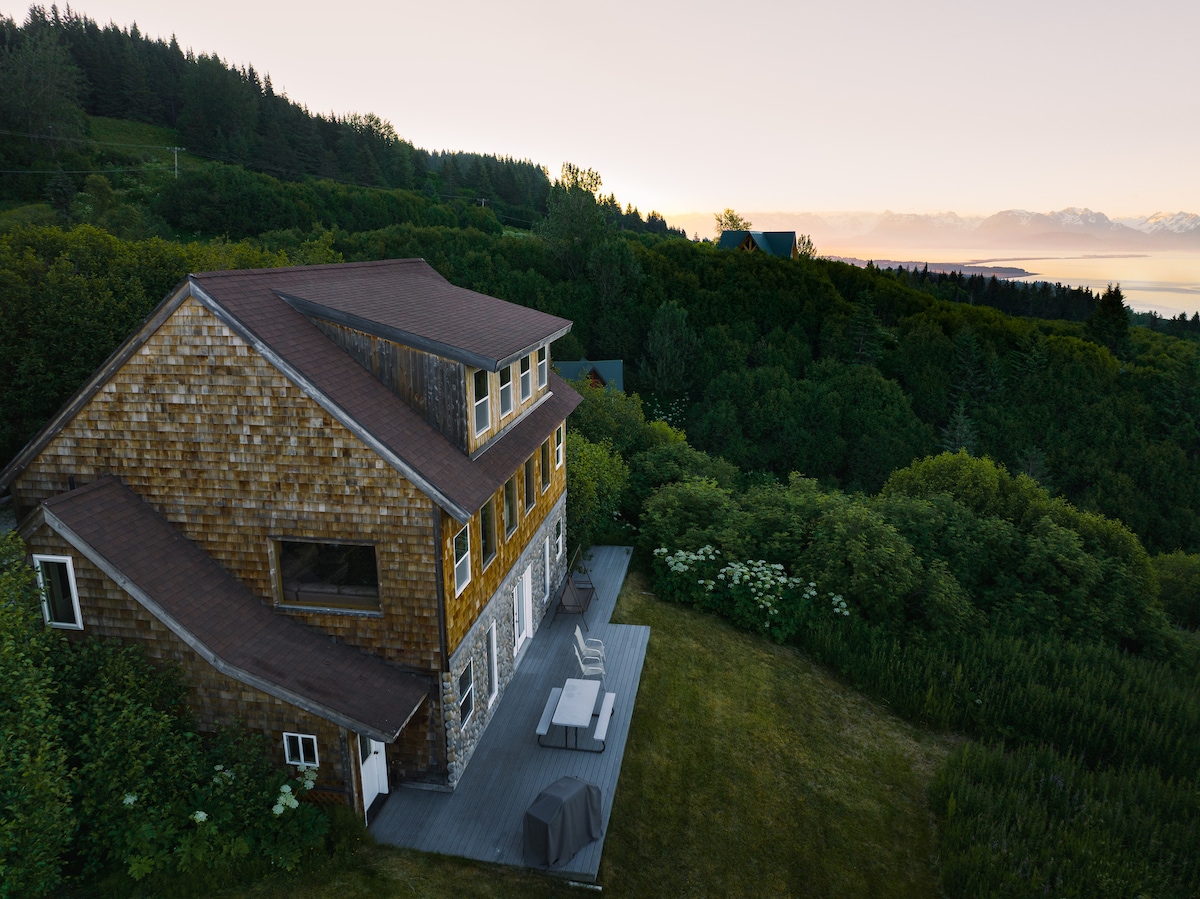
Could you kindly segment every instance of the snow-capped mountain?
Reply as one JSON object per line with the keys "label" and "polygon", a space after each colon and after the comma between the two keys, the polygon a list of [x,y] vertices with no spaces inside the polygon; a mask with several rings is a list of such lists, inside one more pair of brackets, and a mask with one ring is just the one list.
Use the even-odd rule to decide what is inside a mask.
{"label": "snow-capped mountain", "polygon": [[1182,212],[1172,213],[1157,212],[1152,215],[1133,218],[1122,218],[1115,220],[1142,233],[1152,234],[1158,233],[1185,234],[1200,233],[1200,215]]}

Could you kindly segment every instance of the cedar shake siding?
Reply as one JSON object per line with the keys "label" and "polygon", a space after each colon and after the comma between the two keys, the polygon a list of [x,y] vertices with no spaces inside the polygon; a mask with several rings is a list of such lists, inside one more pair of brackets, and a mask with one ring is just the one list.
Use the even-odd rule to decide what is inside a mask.
{"label": "cedar shake siding", "polygon": [[[554,537],[565,530],[566,469],[555,466],[554,435],[582,398],[549,369],[549,344],[570,330],[570,321],[452,286],[420,259],[392,261],[194,274],[181,283],[2,472],[0,490],[8,490],[31,552],[71,556],[79,588],[84,633],[143,643],[152,658],[180,663],[189,681],[193,708],[205,728],[238,721],[269,735],[282,761],[282,732],[313,734],[318,740],[323,782],[347,790],[362,811],[356,733],[384,742],[389,777],[455,786],[491,714],[482,696],[501,694],[520,659],[514,625],[513,591],[528,582],[533,602],[522,633],[533,634],[566,571]],[[468,664],[475,670],[476,712],[461,727],[459,681]],[[465,526],[471,554],[458,568],[470,581],[457,589],[455,539]],[[480,511],[485,505],[496,514],[487,560]],[[494,685],[486,651],[493,631],[498,639]],[[506,529],[503,510],[507,483],[516,515]]]}

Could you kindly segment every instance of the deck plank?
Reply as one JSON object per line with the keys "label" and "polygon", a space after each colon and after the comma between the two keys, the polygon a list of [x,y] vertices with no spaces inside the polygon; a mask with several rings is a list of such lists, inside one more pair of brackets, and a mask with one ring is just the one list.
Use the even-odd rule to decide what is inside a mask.
{"label": "deck plank", "polygon": [[[538,747],[536,730],[549,690],[580,674],[571,647],[578,615],[546,616],[525,653],[454,793],[447,793],[402,786],[394,790],[369,829],[380,843],[522,867],[522,829],[524,812],[544,788],[565,775],[578,776],[601,786],[603,832],[607,831],[649,638],[648,627],[611,624],[611,619],[631,555],[626,547],[595,547],[587,562],[597,593],[587,613],[588,627],[584,634],[604,640],[606,655],[606,687],[617,695],[603,754]],[[604,835],[554,872],[577,880],[595,882],[604,844]],[[561,740],[563,730],[552,726],[546,741]],[[580,735],[581,745],[587,745],[594,730],[594,725]]]}

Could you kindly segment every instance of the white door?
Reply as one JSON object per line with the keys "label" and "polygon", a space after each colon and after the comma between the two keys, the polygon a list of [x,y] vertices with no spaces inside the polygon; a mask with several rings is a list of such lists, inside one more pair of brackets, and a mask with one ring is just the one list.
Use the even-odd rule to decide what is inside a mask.
{"label": "white door", "polygon": [[532,636],[531,566],[528,566],[519,577],[513,591],[514,611],[514,657],[527,639]]}
{"label": "white door", "polygon": [[360,734],[358,738],[363,796],[363,804],[366,811],[367,824],[371,823],[371,807],[379,796],[388,793],[388,784],[384,743],[373,740]]}

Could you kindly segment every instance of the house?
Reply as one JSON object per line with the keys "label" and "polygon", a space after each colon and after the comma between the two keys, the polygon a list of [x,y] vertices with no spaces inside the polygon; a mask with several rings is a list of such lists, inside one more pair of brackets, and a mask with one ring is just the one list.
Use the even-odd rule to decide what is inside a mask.
{"label": "house", "polygon": [[341,792],[365,817],[400,780],[453,790],[565,574],[565,420],[581,398],[550,369],[550,343],[570,330],[570,321],[453,286],[420,259],[207,273],[188,276],[1,474],[42,587],[47,625],[142,644],[151,658],[181,665],[201,728],[238,723],[268,736],[278,763],[319,767],[318,787]]}
{"label": "house", "polygon": [[556,361],[554,366],[562,377],[569,381],[576,381],[585,377],[592,387],[605,387],[623,393],[623,360],[609,360],[591,361],[582,359],[578,361]]}
{"label": "house", "polygon": [[718,249],[738,249],[749,252],[761,252],[782,258],[797,258],[799,253],[795,231],[766,232],[743,230],[728,230],[722,232],[718,244]]}

